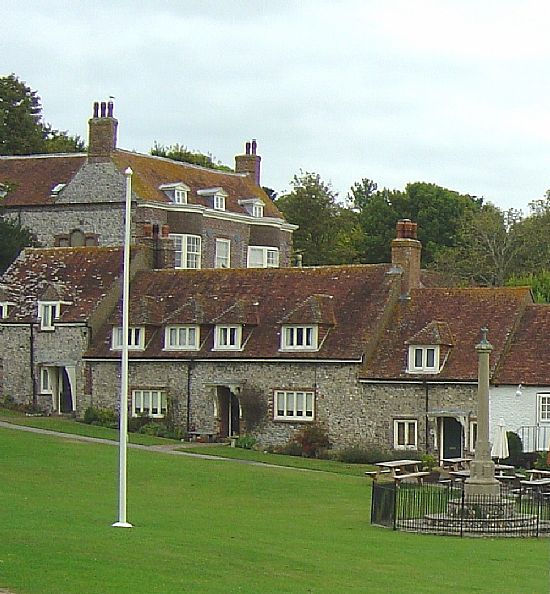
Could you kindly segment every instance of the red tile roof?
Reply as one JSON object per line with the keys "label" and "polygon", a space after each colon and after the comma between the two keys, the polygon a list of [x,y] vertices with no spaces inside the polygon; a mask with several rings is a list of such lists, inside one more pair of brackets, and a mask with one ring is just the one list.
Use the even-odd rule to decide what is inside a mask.
{"label": "red tile roof", "polygon": [[27,322],[36,321],[38,300],[60,300],[69,304],[61,307],[61,322],[85,322],[118,277],[122,262],[122,252],[120,248],[108,247],[84,247],[82,248],[55,248],[45,249],[27,248],[5,273],[1,280],[4,291],[9,301],[15,303],[9,310],[8,322]]}
{"label": "red tile roof", "polygon": [[516,384],[546,386],[550,385],[550,305],[528,305],[519,327],[512,340],[510,347],[502,361],[495,375],[494,382],[498,384]]}
{"label": "red tile roof", "polygon": [[85,162],[87,157],[83,153],[66,155],[43,155],[8,157],[0,157],[0,184],[9,184],[13,189],[9,191],[3,203],[7,207],[16,206],[53,204],[52,191],[57,184],[67,184],[73,177],[78,170]]}
{"label": "red tile roof", "polygon": [[[200,323],[203,344],[199,353],[163,351],[163,326],[150,323],[147,327],[146,350],[142,352],[131,351],[130,357],[159,358],[187,358],[191,355],[200,358],[352,359],[359,360],[370,342],[376,338],[377,327],[389,302],[393,299],[395,275],[387,275],[390,265],[357,265],[310,268],[183,270],[159,270],[139,273],[132,284],[132,299],[130,309],[131,324],[137,325],[142,320],[135,317],[136,304],[146,296],[161,304],[164,309],[164,324]],[[288,314],[297,311],[313,297],[313,302],[322,294],[319,322],[329,321],[332,325],[319,334],[324,338],[318,352],[279,352],[281,324]],[[245,348],[242,352],[212,351],[212,327],[216,323],[244,323]],[[88,357],[118,357],[110,350],[111,336],[111,325],[107,325],[96,336]],[[112,324],[121,325],[119,312],[111,320]],[[303,323],[313,323],[310,312]],[[331,304],[330,308],[326,307],[329,296]]]}
{"label": "red tile roof", "polygon": [[[509,288],[432,288],[411,290],[411,299],[399,303],[389,321],[376,349],[361,371],[360,376],[364,379],[450,381],[475,381],[477,377],[477,354],[474,347],[481,339],[480,329],[485,326],[489,328],[489,341],[495,347],[490,359],[493,372],[527,304],[533,303],[529,287]],[[441,344],[453,344],[441,350],[448,355],[442,358],[443,367],[439,374],[411,374],[406,372],[409,344],[414,343],[414,336],[419,337],[419,344],[425,344],[425,329],[447,327],[439,339]]]}

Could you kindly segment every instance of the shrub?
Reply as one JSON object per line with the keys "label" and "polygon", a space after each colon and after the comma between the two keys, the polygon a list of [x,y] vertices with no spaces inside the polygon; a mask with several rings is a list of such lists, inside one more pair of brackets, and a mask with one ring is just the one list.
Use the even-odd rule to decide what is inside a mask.
{"label": "shrub", "polygon": [[92,407],[88,407],[85,411],[83,419],[84,423],[93,425],[102,426],[110,428],[118,428],[119,426],[118,417],[112,409],[103,409]]}
{"label": "shrub", "polygon": [[435,457],[431,454],[430,454],[424,453],[426,454],[422,454],[421,458],[422,468],[430,472],[437,466],[437,461]]}
{"label": "shrub", "polygon": [[302,450],[302,455],[306,457],[317,457],[321,451],[330,447],[330,442],[325,428],[319,424],[311,424],[303,427],[294,437],[294,441],[300,445]]}
{"label": "shrub", "polygon": [[288,443],[282,446],[275,447],[273,450],[274,453],[293,456],[302,456],[303,452],[301,445],[294,440],[290,440]]}
{"label": "shrub", "polygon": [[372,458],[369,451],[366,448],[358,446],[352,446],[338,451],[336,454],[336,459],[342,462],[353,464],[360,464],[371,463]]}
{"label": "shrub", "polygon": [[548,452],[544,451],[540,452],[538,452],[537,458],[535,462],[534,463],[535,468],[542,470],[549,469],[550,469],[550,464],[548,464]]}
{"label": "shrub", "polygon": [[237,438],[235,443],[235,447],[245,449],[252,449],[252,447],[256,444],[256,440],[253,436],[244,435]]}
{"label": "shrub", "polygon": [[509,450],[509,457],[504,462],[515,466],[519,466],[522,464],[523,456],[523,445],[521,439],[517,433],[510,431],[506,433],[507,437]]}

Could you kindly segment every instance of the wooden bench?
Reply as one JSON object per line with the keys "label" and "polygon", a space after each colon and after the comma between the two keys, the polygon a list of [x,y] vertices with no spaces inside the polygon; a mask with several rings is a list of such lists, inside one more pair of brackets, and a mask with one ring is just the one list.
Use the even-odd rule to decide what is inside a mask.
{"label": "wooden bench", "polygon": [[423,478],[429,475],[430,473],[426,471],[419,471],[421,472],[416,472],[405,474],[396,475],[394,478],[395,481],[399,483],[402,481],[409,479],[417,479],[418,484],[422,484]]}
{"label": "wooden bench", "polygon": [[388,469],[386,470],[365,471],[365,476],[371,477],[373,481],[376,481],[379,475],[384,474],[389,474],[390,470]]}
{"label": "wooden bench", "polygon": [[215,434],[214,432],[202,431],[189,431],[188,436],[190,441],[201,441],[212,442]]}

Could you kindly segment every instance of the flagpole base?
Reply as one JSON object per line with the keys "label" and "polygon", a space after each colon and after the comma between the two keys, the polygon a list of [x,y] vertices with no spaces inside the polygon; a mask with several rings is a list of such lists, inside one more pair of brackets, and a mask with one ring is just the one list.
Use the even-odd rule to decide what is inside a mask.
{"label": "flagpole base", "polygon": [[112,524],[112,527],[131,528],[134,526],[130,523],[124,522],[116,522]]}

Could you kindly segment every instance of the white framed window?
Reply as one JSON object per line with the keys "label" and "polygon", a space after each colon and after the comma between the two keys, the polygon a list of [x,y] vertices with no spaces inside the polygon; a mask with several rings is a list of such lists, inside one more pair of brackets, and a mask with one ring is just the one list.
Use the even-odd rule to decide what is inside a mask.
{"label": "white framed window", "polygon": [[477,439],[477,431],[478,427],[477,420],[470,420],[469,425],[469,448],[470,452],[474,452],[475,450],[475,446]]}
{"label": "white framed window", "polygon": [[296,391],[276,390],[274,393],[274,420],[290,420],[300,422],[309,422],[314,420],[314,391]]}
{"label": "white framed window", "polygon": [[216,210],[225,210],[225,200],[226,196],[225,195],[220,193],[216,193],[213,197],[213,208]]}
{"label": "white framed window", "polygon": [[409,346],[408,365],[408,372],[413,373],[439,373],[439,346],[419,346],[411,345]]}
{"label": "white framed window", "polygon": [[258,268],[279,267],[279,252],[278,248],[258,246],[249,246],[248,251],[247,266],[250,268]]}
{"label": "white framed window", "polygon": [[230,268],[230,240],[224,239],[216,239],[215,264],[215,268]]}
{"label": "white framed window", "polygon": [[262,204],[257,203],[253,205],[252,210],[252,216],[256,218],[262,218],[263,216],[264,208],[263,204]]}
{"label": "white framed window", "polygon": [[242,334],[242,325],[216,325],[214,337],[214,350],[241,350]]}
{"label": "white framed window", "polygon": [[550,423],[550,393],[540,393],[537,395],[538,403],[538,418],[539,422],[544,423]]}
{"label": "white framed window", "polygon": [[175,268],[184,269],[197,269],[201,268],[201,237],[196,235],[176,234],[170,234],[169,237],[173,238],[174,246],[174,260]]}
{"label": "white framed window", "polygon": [[417,420],[404,420],[398,419],[394,421],[394,449],[398,449],[417,450]]}
{"label": "white framed window", "polygon": [[47,394],[51,394],[53,391],[52,372],[53,370],[49,367],[40,367],[40,393]]}
{"label": "white framed window", "polygon": [[173,202],[176,204],[186,204],[187,202],[187,190],[180,188],[176,188],[174,191],[174,198]]}
{"label": "white framed window", "polygon": [[54,330],[54,320],[59,319],[60,313],[60,302],[43,301],[38,302],[38,315],[40,322],[40,330]]}
{"label": "white framed window", "polygon": [[0,301],[0,319],[6,319],[9,315],[9,307],[15,305],[14,303],[7,301]]}
{"label": "white framed window", "polygon": [[[145,347],[145,327],[134,326],[136,327],[129,327],[128,332],[128,350],[143,350]],[[123,343],[122,327],[113,327],[112,332],[112,343],[111,350],[118,350],[122,349]]]}
{"label": "white framed window", "polygon": [[187,185],[182,182],[175,182],[173,183],[163,184],[159,186],[159,189],[164,192],[169,199],[173,204],[186,204],[188,200],[188,193],[190,189]]}
{"label": "white framed window", "polygon": [[195,325],[178,325],[174,326],[167,326],[165,329],[165,333],[164,350],[198,350],[200,337],[200,327]]}
{"label": "white framed window", "polygon": [[167,397],[165,391],[153,389],[149,390],[132,390],[132,416],[136,416],[145,415],[150,417],[159,418],[165,417],[167,413]]}
{"label": "white framed window", "polygon": [[281,350],[317,350],[318,346],[318,327],[315,325],[283,325],[281,331]]}

